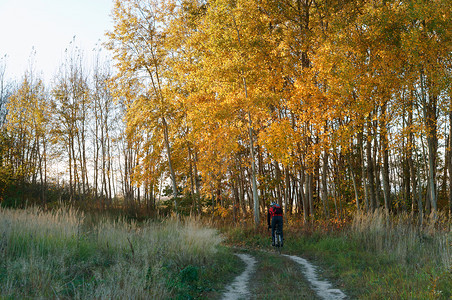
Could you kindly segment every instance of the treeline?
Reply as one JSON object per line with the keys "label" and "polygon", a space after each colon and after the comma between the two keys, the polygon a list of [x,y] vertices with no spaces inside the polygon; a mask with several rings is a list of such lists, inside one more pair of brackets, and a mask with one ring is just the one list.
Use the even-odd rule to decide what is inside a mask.
{"label": "treeline", "polygon": [[[101,73],[97,87],[95,76],[88,80],[82,75],[83,67],[72,60],[63,69],[47,97],[52,115],[44,128],[37,127],[39,117],[23,109],[17,111],[28,115],[30,121],[14,122],[14,109],[7,110],[3,138],[11,144],[2,143],[2,163],[25,182],[46,181],[45,154],[52,150],[64,157],[71,199],[87,193],[101,194],[110,199],[117,195],[135,203],[154,203],[162,182],[169,177],[173,196],[168,206],[178,211],[201,212],[207,206],[221,211],[231,209],[235,217],[253,211],[256,223],[270,200],[282,203],[287,213],[297,213],[305,221],[317,216],[342,218],[355,209],[374,210],[382,206],[389,211],[405,211],[420,214],[451,209],[452,139],[451,70],[452,46],[451,3],[445,0],[363,1],[282,0],[154,1],[116,1],[112,14],[115,29],[107,34],[109,41],[106,46],[114,54],[115,72]],[[6,105],[40,97],[40,83],[27,80],[38,96],[27,96],[25,82],[7,98]],[[120,187],[112,188],[113,182],[121,182]]]}
{"label": "treeline", "polygon": [[[50,84],[44,82],[40,73],[30,66],[19,82],[14,82],[6,78],[6,60],[1,61],[0,67],[1,123],[0,158],[1,169],[0,196],[3,205],[23,205],[27,203],[36,203],[45,205],[51,202],[69,202],[74,203],[91,201],[94,206],[105,207],[120,195],[128,202],[134,199],[132,186],[133,150],[129,148],[123,132],[125,127],[123,119],[125,109],[123,103],[114,99],[111,94],[109,84],[112,74],[111,64],[101,53],[101,49],[97,49],[94,56],[90,58],[92,65],[88,65],[83,51],[76,46],[74,39],[66,50],[64,59]],[[148,206],[154,204],[149,200]]]}

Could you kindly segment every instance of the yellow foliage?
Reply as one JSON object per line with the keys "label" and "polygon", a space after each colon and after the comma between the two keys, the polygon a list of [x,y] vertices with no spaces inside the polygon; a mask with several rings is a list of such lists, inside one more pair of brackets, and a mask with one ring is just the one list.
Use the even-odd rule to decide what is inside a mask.
{"label": "yellow foliage", "polygon": [[259,135],[259,143],[264,146],[265,146],[270,155],[277,161],[282,163],[283,165],[287,166],[293,163],[294,158],[293,157],[294,150],[296,147],[296,140],[294,136],[295,134],[290,124],[289,120],[279,120],[278,122],[274,122],[269,125],[265,130],[261,131]]}

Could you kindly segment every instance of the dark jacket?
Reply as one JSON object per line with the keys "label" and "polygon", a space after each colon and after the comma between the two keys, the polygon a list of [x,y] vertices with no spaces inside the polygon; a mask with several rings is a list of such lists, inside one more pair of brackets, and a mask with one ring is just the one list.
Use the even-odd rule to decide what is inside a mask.
{"label": "dark jacket", "polygon": [[271,221],[271,219],[275,216],[283,216],[283,212],[281,206],[277,204],[272,207],[269,208],[267,215],[267,219],[268,227],[270,227]]}

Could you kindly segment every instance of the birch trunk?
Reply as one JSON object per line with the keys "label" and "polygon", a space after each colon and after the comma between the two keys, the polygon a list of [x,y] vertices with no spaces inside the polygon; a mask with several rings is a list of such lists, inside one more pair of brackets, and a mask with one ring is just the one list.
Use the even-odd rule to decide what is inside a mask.
{"label": "birch trunk", "polygon": [[169,141],[168,125],[166,121],[165,117],[162,117],[163,129],[165,146],[167,153],[169,170],[172,183],[173,191],[174,202],[176,213],[177,211],[177,199],[178,193],[177,188],[176,179],[171,156],[171,149]]}

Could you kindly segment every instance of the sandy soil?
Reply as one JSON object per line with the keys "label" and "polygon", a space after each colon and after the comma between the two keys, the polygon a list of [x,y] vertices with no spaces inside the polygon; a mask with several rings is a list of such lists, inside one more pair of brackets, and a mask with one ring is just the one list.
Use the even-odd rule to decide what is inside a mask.
{"label": "sandy soil", "polygon": [[303,273],[305,274],[306,278],[310,283],[312,287],[316,292],[319,297],[323,299],[334,300],[345,299],[346,295],[342,291],[338,289],[334,289],[331,283],[325,280],[320,280],[317,275],[316,268],[310,263],[306,260],[298,256],[284,255],[299,264],[303,266]]}
{"label": "sandy soil", "polygon": [[246,268],[244,272],[237,277],[232,283],[232,284],[227,287],[222,299],[226,300],[245,299],[249,299],[250,297],[249,293],[248,284],[251,275],[254,273],[255,269],[256,262],[255,258],[250,255],[244,254],[235,254],[239,257],[245,262]]}

